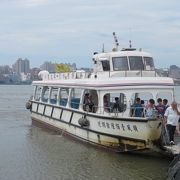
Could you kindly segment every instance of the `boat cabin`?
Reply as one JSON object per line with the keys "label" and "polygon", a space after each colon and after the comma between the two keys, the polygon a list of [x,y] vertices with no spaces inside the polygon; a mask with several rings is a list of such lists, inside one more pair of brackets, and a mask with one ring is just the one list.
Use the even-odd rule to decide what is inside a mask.
{"label": "boat cabin", "polygon": [[102,72],[104,77],[105,73],[107,76],[112,77],[128,77],[137,76],[152,77],[157,76],[159,75],[155,72],[154,61],[152,55],[149,53],[141,51],[137,51],[136,49],[132,48],[125,48],[127,49],[123,49],[120,51],[113,51],[109,53],[103,53],[97,54],[99,53],[94,53],[93,59],[94,65],[94,72],[96,75],[96,77],[102,76]]}
{"label": "boat cabin", "polygon": [[[155,78],[152,83],[151,78],[143,78],[143,83],[141,78],[135,78],[131,77],[131,81],[128,82],[127,78],[120,79],[115,78],[114,81],[110,80],[103,83],[97,79],[96,81],[90,79],[87,86],[81,79],[80,81],[75,83],[65,82],[64,80],[63,85],[57,82],[54,85],[53,82],[43,82],[45,83],[34,82],[35,87],[34,91],[33,100],[41,103],[45,103],[73,110],[77,111],[76,110],[87,113],[94,113],[108,116],[125,117],[132,117],[132,106],[135,102],[136,98],[140,98],[144,102],[144,106],[148,104],[149,99],[154,99],[156,103],[158,98],[167,99],[169,104],[173,101],[173,84],[172,79],[168,78],[163,79]],[[118,102],[118,108],[116,105]]]}

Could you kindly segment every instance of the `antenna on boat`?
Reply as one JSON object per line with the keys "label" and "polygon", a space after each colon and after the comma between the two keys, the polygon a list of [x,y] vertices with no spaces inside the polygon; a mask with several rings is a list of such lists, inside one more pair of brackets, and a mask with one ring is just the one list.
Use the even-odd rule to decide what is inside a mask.
{"label": "antenna on boat", "polygon": [[113,32],[114,39],[116,47],[116,52],[118,49],[119,43],[117,38],[115,32]]}
{"label": "antenna on boat", "polygon": [[105,51],[104,46],[104,42],[102,48],[102,53],[106,52]]}

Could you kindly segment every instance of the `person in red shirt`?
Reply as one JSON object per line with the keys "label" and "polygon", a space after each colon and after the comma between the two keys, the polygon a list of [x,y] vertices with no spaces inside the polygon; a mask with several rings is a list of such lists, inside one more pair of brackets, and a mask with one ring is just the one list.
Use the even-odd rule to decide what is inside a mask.
{"label": "person in red shirt", "polygon": [[158,105],[155,106],[155,107],[158,112],[158,116],[160,117],[164,117],[165,109],[166,111],[166,106],[164,105],[163,104],[162,100],[163,99],[159,98],[157,99]]}

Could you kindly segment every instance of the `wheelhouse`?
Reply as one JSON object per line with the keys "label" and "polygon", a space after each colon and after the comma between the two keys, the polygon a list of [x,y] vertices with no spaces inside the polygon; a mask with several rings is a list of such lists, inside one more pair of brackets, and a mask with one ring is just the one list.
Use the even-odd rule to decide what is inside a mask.
{"label": "wheelhouse", "polygon": [[134,51],[128,50],[130,49],[124,49],[126,50],[116,52],[106,53],[95,54],[93,58],[94,64],[94,68],[95,72],[102,71],[153,71],[155,70],[153,57],[148,53],[134,50]]}

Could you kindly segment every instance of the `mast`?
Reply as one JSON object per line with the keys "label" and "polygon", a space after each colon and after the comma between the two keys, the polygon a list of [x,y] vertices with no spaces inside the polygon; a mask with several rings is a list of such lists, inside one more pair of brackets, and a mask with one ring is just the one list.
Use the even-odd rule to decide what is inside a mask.
{"label": "mast", "polygon": [[104,46],[104,42],[102,48],[102,53],[106,52],[105,51]]}
{"label": "mast", "polygon": [[113,32],[114,41],[115,41],[116,50],[118,51],[118,49],[119,43],[117,38],[115,32]]}

